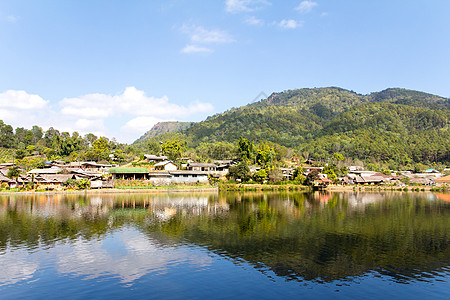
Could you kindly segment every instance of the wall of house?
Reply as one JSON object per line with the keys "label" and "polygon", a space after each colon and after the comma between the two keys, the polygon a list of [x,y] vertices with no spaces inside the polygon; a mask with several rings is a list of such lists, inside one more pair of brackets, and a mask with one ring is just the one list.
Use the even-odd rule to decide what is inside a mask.
{"label": "wall of house", "polygon": [[208,176],[206,175],[198,175],[195,177],[194,177],[191,175],[187,175],[187,177],[186,177],[183,175],[179,176],[175,176],[171,179],[172,183],[198,183],[196,182],[204,183],[208,182]]}
{"label": "wall of house", "polygon": [[171,183],[171,178],[163,177],[153,177],[148,181],[152,184],[156,186],[170,185],[172,182]]}
{"label": "wall of house", "polygon": [[169,171],[173,171],[177,170],[177,166],[173,164],[168,164],[164,166],[164,170]]}

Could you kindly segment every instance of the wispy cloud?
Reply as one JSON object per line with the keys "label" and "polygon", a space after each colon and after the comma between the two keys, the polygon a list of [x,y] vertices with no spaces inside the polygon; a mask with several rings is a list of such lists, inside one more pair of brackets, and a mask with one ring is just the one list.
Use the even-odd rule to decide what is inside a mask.
{"label": "wispy cloud", "polygon": [[189,35],[191,42],[196,43],[204,44],[221,43],[228,43],[234,41],[230,34],[223,30],[216,29],[208,30],[203,27],[199,26],[195,26],[183,25],[182,31]]}
{"label": "wispy cloud", "polygon": [[246,18],[244,22],[249,25],[257,26],[261,26],[265,24],[264,20],[256,18],[255,16],[251,16],[251,17]]}
{"label": "wispy cloud", "polygon": [[12,15],[9,15],[5,17],[6,21],[10,22],[11,23],[15,23],[18,19],[16,16]]}
{"label": "wispy cloud", "polygon": [[303,22],[290,19],[288,20],[284,19],[277,24],[280,28],[287,29],[294,29],[302,26],[302,23]]}
{"label": "wispy cloud", "polygon": [[226,0],[225,3],[225,10],[230,13],[250,12],[261,9],[272,4],[268,1],[264,0]]}
{"label": "wispy cloud", "polygon": [[311,12],[314,7],[318,5],[318,3],[313,1],[307,0],[303,1],[295,8],[295,9],[299,11],[300,13],[304,13],[305,14]]}
{"label": "wispy cloud", "polygon": [[209,53],[214,51],[209,46],[207,47],[204,45],[211,45],[218,44],[231,43],[235,41],[230,34],[226,31],[218,29],[207,29],[201,26],[183,25],[181,29],[183,33],[184,33],[189,37],[190,43],[184,47],[181,51],[183,53]]}
{"label": "wispy cloud", "polygon": [[29,94],[24,91],[18,90],[7,90],[6,92],[0,93],[0,109],[14,109],[27,110],[40,109],[44,108],[48,105],[49,101],[41,98],[39,95]]}
{"label": "wispy cloud", "polygon": [[[24,91],[9,90],[0,94],[0,119],[15,127],[25,127],[29,128],[33,125],[48,127],[52,126],[65,131],[78,131],[82,133],[91,132],[98,135],[117,136],[122,142],[131,142],[159,121],[182,120],[198,114],[211,113],[214,107],[209,103],[194,101],[186,105],[173,104],[167,96],[159,97],[147,96],[144,91],[128,86],[123,92],[117,95],[112,95],[97,93],[62,99],[57,104],[52,106],[49,101],[37,95],[29,94]],[[104,125],[114,123],[117,128],[117,132],[112,132]]]}
{"label": "wispy cloud", "polygon": [[189,54],[192,53],[209,53],[213,52],[213,50],[209,48],[205,47],[197,46],[198,45],[193,45],[189,44],[191,45],[187,45],[180,51],[183,53]]}

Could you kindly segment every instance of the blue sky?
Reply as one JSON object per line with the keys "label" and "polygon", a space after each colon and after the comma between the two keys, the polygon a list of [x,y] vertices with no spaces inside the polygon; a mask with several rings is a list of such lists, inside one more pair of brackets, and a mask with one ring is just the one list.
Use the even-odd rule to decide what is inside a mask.
{"label": "blue sky", "polygon": [[193,1],[99,1],[43,1],[1,0],[0,5],[0,119],[13,126],[31,128],[35,123],[46,129],[50,126],[63,130],[95,133],[124,142],[132,142],[159,121],[169,120],[198,121],[212,114],[249,103],[259,94],[308,87],[338,86],[364,94],[390,87],[408,88],[450,97],[450,0],[389,1],[333,0],[291,1],[249,0]]}

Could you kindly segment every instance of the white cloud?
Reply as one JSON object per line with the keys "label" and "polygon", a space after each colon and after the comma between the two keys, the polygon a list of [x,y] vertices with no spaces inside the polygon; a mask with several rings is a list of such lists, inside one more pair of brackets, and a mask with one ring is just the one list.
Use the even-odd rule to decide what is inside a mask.
{"label": "white cloud", "polygon": [[78,119],[74,124],[77,129],[84,132],[104,132],[106,128],[102,119],[97,119],[91,120],[81,118],[83,119]]}
{"label": "white cloud", "polygon": [[306,1],[302,1],[295,9],[302,13],[306,14],[307,13],[311,12],[314,7],[318,5],[318,3],[313,1],[305,0]]}
{"label": "white cloud", "polygon": [[195,45],[187,45],[180,51],[183,53],[188,53],[186,54],[195,53],[209,53],[213,52],[213,50],[209,48]]}
{"label": "white cloud", "polygon": [[128,86],[123,92],[117,95],[112,95],[97,93],[70,98],[64,98],[55,105],[51,106],[48,101],[37,95],[31,95],[23,91],[10,90],[0,94],[0,120],[15,127],[31,128],[35,124],[47,128],[51,126],[61,131],[77,131],[83,134],[91,132],[97,135],[103,135],[120,138],[120,142],[131,142],[146,131],[159,121],[178,120],[188,120],[194,115],[211,113],[214,107],[209,103],[196,101],[183,105],[170,102],[168,96],[158,97],[147,96],[144,91]]}
{"label": "white cloud", "polygon": [[284,29],[294,29],[299,27],[302,26],[302,23],[298,21],[290,19],[288,20],[284,19],[278,23],[278,26]]}
{"label": "white cloud", "polygon": [[50,102],[39,97],[41,96],[26,93],[25,91],[9,90],[3,93],[0,93],[0,108],[11,108],[25,110],[40,109],[45,107]]}
{"label": "white cloud", "polygon": [[65,98],[58,103],[61,108],[61,113],[65,115],[81,117],[86,118],[105,118],[111,116],[114,112],[114,105],[110,102],[112,101],[112,97],[108,95],[96,93],[97,94],[90,94],[79,97],[71,98]]}
{"label": "white cloud", "polygon": [[206,45],[221,44],[235,42],[231,35],[227,32],[223,30],[215,29],[210,30],[200,26],[183,25],[180,30],[189,37],[191,43],[185,46],[181,51],[181,53],[188,53],[186,54],[195,53],[209,53],[214,52],[212,48],[203,46]]}
{"label": "white cloud", "polygon": [[209,30],[204,28],[200,26],[196,26],[182,25],[182,31],[186,33],[189,37],[192,43],[199,44],[210,44],[227,43],[234,42],[233,38],[226,31],[217,29]]}
{"label": "white cloud", "polygon": [[122,131],[133,134],[139,133],[143,133],[147,131],[159,122],[163,121],[167,121],[169,120],[164,120],[153,117],[137,117],[133,119],[128,121],[125,125],[121,127]]}
{"label": "white cloud", "polygon": [[249,25],[258,26],[264,25],[264,20],[258,19],[254,16],[252,16],[250,17],[246,19],[245,18],[245,23]]}
{"label": "white cloud", "polygon": [[249,12],[261,9],[271,4],[271,3],[265,0],[226,0],[225,3],[225,10],[228,12],[232,13]]}

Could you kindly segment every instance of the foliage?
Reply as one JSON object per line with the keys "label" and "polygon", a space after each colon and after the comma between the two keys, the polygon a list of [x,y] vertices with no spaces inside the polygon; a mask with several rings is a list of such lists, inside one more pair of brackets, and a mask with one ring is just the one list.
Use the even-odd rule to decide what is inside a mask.
{"label": "foliage", "polygon": [[268,178],[271,183],[279,182],[283,180],[283,174],[281,170],[277,168],[271,168],[268,172]]}
{"label": "foliage", "polygon": [[167,156],[170,160],[176,161],[177,160],[182,156],[183,150],[185,148],[186,142],[181,140],[175,139],[177,140],[170,140],[165,142],[161,144],[162,153]]}
{"label": "foliage", "polygon": [[334,182],[335,180],[336,182],[337,178],[335,171],[337,171],[337,169],[333,166],[327,166],[323,168],[323,173],[327,175],[327,178]]}
{"label": "foliage", "polygon": [[243,160],[251,160],[253,156],[253,150],[254,146],[252,142],[251,142],[247,139],[240,136],[239,140],[238,141],[238,154],[240,159]]}
{"label": "foliage", "polygon": [[314,181],[318,179],[319,179],[319,170],[317,169],[315,169],[313,170],[307,174],[305,181],[305,184],[308,185],[313,185]]}
{"label": "foliage", "polygon": [[243,182],[247,181],[251,178],[249,166],[244,162],[241,162],[241,163],[235,166],[230,167],[228,172],[227,174],[227,178],[230,179],[239,180]]}
{"label": "foliage", "polygon": [[[287,157],[289,147],[308,158],[324,162],[333,162],[340,169],[343,165],[344,160],[354,161],[358,160],[366,162],[373,161],[399,168],[420,162],[428,164],[450,162],[450,132],[449,128],[450,112],[450,100],[433,95],[404,89],[390,89],[368,95],[362,95],[339,88],[320,88],[292,90],[272,94],[267,99],[215,115],[182,131],[182,136],[193,149],[190,153],[195,154],[195,149],[200,147],[202,153],[197,156],[204,160],[212,159],[212,155],[205,151],[205,144],[209,145],[219,142],[238,143],[238,153],[241,158],[253,161],[253,155],[259,155],[252,148],[253,143],[265,142],[276,151],[275,162]],[[265,159],[260,155],[262,166]],[[167,137],[163,134],[159,139]]]}
{"label": "foliage", "polygon": [[70,178],[63,184],[70,188],[84,190],[82,189],[87,189],[90,187],[90,183],[89,179],[81,179],[77,180]]}
{"label": "foliage", "polygon": [[7,173],[7,177],[12,179],[15,178],[19,177],[20,173],[20,169],[17,167],[16,166],[9,168],[9,169]]}
{"label": "foliage", "polygon": [[195,150],[196,153],[201,160],[206,161],[210,159],[213,160],[218,160],[231,159],[237,157],[237,146],[236,144],[223,141],[218,142],[210,143],[200,143],[198,147]]}
{"label": "foliage", "polygon": [[261,169],[259,170],[253,174],[253,178],[256,182],[263,183],[266,179],[268,175],[265,169]]}
{"label": "foliage", "polygon": [[270,146],[268,142],[261,142],[258,146],[256,150],[256,160],[258,164],[262,166],[266,166],[266,165],[274,160],[276,153],[273,147]]}

